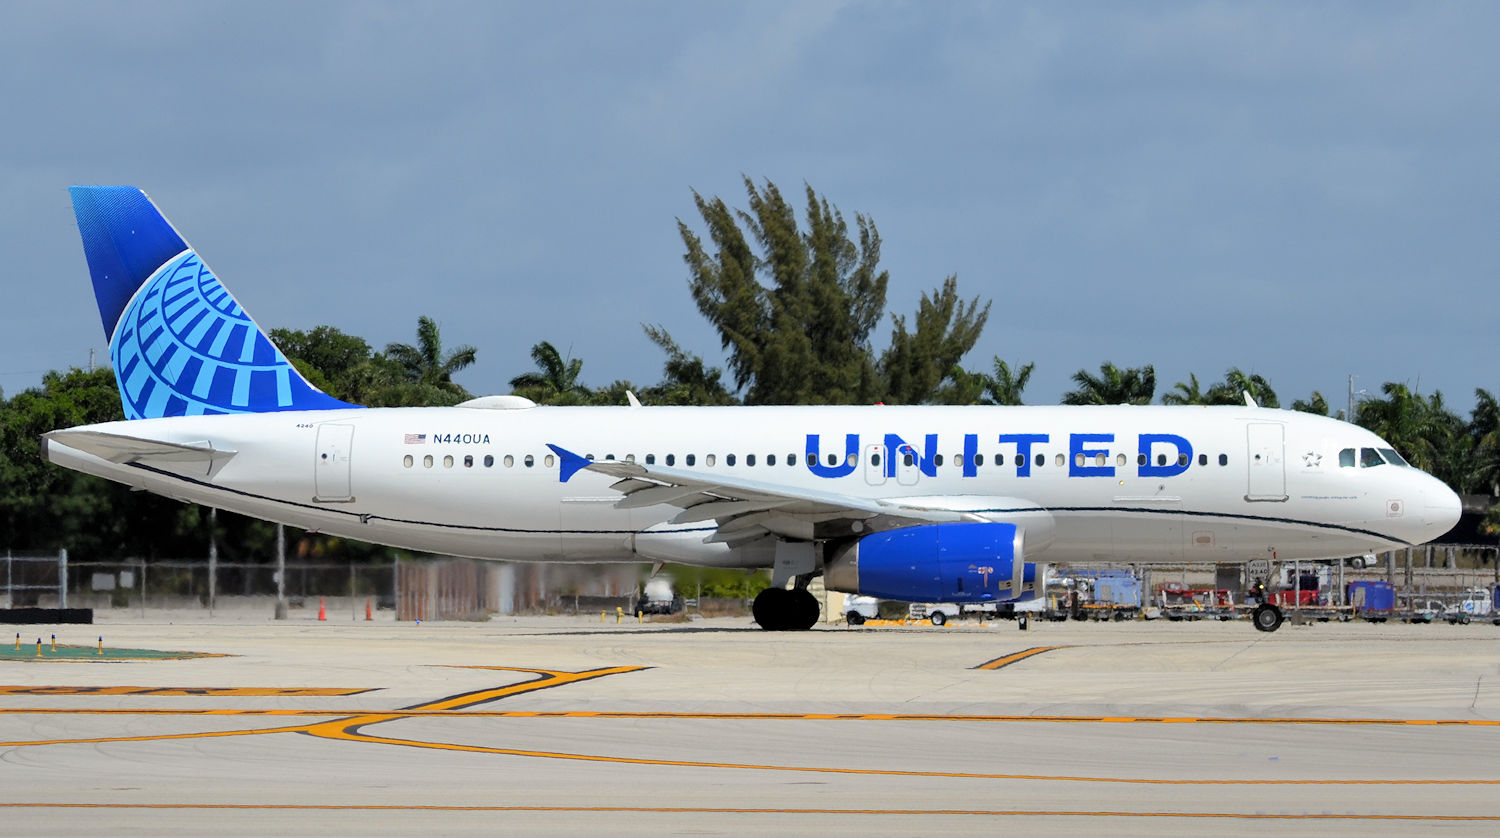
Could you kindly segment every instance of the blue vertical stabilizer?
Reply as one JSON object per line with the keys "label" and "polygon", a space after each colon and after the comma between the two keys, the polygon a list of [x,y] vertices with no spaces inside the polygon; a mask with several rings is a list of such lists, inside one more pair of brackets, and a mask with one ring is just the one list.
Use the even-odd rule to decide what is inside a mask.
{"label": "blue vertical stabilizer", "polygon": [[291,365],[141,190],[126,186],[74,186],[70,192],[126,416],[131,419],[206,414],[354,408],[314,388]]}

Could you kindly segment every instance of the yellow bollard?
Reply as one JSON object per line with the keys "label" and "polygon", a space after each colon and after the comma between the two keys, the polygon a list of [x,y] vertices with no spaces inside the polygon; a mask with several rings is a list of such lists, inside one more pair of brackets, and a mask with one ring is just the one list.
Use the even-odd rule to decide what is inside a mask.
{"label": "yellow bollard", "polygon": [[51,651],[55,653],[57,648],[56,645],[56,635],[52,633],[51,638]]}
{"label": "yellow bollard", "polygon": [[98,639],[98,649],[97,654],[102,656],[103,654],[102,639],[102,635]]}
{"label": "yellow bollard", "polygon": [[36,646],[36,657],[42,657],[42,639],[38,636]]}
{"label": "yellow bollard", "polygon": [[19,651],[21,644],[20,638],[20,634],[17,632],[15,642],[15,650]]}
{"label": "yellow bollard", "polygon": [[638,610],[636,613],[637,620],[639,624],[643,622],[643,612]]}
{"label": "yellow bollard", "polygon": [[620,624],[623,618],[623,610],[621,606],[616,606],[616,621],[617,625]]}
{"label": "yellow bollard", "polygon": [[601,624],[606,622],[606,611],[601,610],[601,614],[600,619]]}

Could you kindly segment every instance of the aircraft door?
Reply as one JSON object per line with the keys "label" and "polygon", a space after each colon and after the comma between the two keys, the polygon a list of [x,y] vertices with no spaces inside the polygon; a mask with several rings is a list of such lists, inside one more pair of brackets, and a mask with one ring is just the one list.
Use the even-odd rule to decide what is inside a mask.
{"label": "aircraft door", "polygon": [[915,486],[920,477],[920,456],[914,447],[908,444],[903,444],[892,454],[895,458],[895,467],[898,483],[903,486]]}
{"label": "aircraft door", "polygon": [[1248,484],[1245,499],[1249,501],[1282,502],[1287,500],[1284,458],[1284,426],[1276,423],[1252,423],[1247,426],[1248,449],[1247,454]]}
{"label": "aircraft door", "polygon": [[885,445],[866,445],[864,453],[864,471],[866,480],[869,485],[876,486],[884,485],[886,481],[886,472],[887,464],[886,459],[887,453]]}
{"label": "aircraft door", "polygon": [[323,424],[318,426],[316,445],[315,476],[315,502],[349,502],[353,500],[351,492],[351,456],[354,426],[346,424]]}

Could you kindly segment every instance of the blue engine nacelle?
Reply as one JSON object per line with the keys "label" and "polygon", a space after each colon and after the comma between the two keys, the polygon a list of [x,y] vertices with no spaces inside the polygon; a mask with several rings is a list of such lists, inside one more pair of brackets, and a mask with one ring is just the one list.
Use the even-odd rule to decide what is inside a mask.
{"label": "blue engine nacelle", "polygon": [[1023,531],[1017,524],[976,522],[921,525],[873,533],[834,549],[825,561],[824,580],[828,590],[912,602],[1004,602],[1033,599],[1040,591],[1041,581],[1037,565],[1024,562]]}

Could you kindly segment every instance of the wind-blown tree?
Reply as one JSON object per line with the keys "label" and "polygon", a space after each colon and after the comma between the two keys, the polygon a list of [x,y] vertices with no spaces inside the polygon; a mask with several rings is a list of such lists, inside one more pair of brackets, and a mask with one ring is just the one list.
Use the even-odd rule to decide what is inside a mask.
{"label": "wind-blown tree", "polygon": [[452,375],[472,365],[476,359],[477,351],[473,346],[461,345],[445,353],[437,324],[430,317],[418,316],[417,341],[416,345],[394,342],[387,345],[384,354],[400,366],[406,385],[414,385],[413,390],[431,398],[433,404],[452,404],[469,398],[470,394],[462,387],[452,380]]}
{"label": "wind-blown tree", "polygon": [[[759,186],[746,176],[749,211],[732,210],[723,200],[694,193],[695,204],[707,230],[706,241],[679,218],[678,229],[685,245],[690,290],[701,314],[718,330],[735,391],[743,393],[746,404],[829,404],[870,403],[890,392],[904,400],[929,401],[958,356],[971,346],[982,324],[978,303],[959,303],[951,280],[924,304],[913,319],[915,332],[905,332],[906,320],[898,321],[897,334],[904,345],[886,356],[888,368],[897,374],[899,391],[892,391],[881,372],[869,336],[884,314],[889,274],[879,268],[881,238],[873,220],[856,213],[852,229],[840,211],[806,185],[803,222],[773,182]],[[919,347],[936,347],[940,352],[926,369],[920,368]]]}
{"label": "wind-blown tree", "polygon": [[657,385],[645,389],[639,396],[650,404],[675,405],[729,405],[738,403],[721,382],[723,371],[717,367],[707,367],[701,356],[683,351],[661,326],[642,325],[648,337],[668,355],[664,365],[664,380]]}
{"label": "wind-blown tree", "polygon": [[1084,370],[1077,371],[1072,378],[1078,388],[1063,395],[1062,404],[1079,405],[1149,404],[1155,393],[1155,371],[1152,365],[1136,368],[1120,369],[1111,362],[1104,362],[1100,368],[1100,374],[1096,376]]}
{"label": "wind-blown tree", "polygon": [[542,403],[570,405],[583,404],[590,401],[591,391],[579,381],[583,363],[581,359],[565,357],[548,341],[540,341],[532,347],[530,355],[538,370],[521,374],[510,380],[510,385],[516,393]]}
{"label": "wind-blown tree", "polygon": [[1279,402],[1275,393],[1266,380],[1258,374],[1246,374],[1236,367],[1231,367],[1226,371],[1224,380],[1211,386],[1205,394],[1205,404],[1216,405],[1227,405],[1244,404],[1244,396],[1247,392],[1260,407],[1275,408],[1279,407]]}
{"label": "wind-blown tree", "polygon": [[1195,374],[1190,374],[1189,382],[1177,382],[1172,390],[1162,395],[1161,402],[1166,405],[1202,405],[1207,404],[1206,397]]}
{"label": "wind-blown tree", "polygon": [[[933,401],[944,381],[950,377],[961,359],[976,343],[986,323],[991,304],[987,301],[981,310],[978,298],[965,302],[958,297],[956,276],[949,276],[940,289],[935,289],[931,295],[923,293],[914,320],[915,330],[908,332],[904,315],[895,315],[890,345],[882,354],[879,366],[885,385],[885,402],[899,404],[917,404]],[[962,397],[958,390],[949,391],[949,398]]]}

